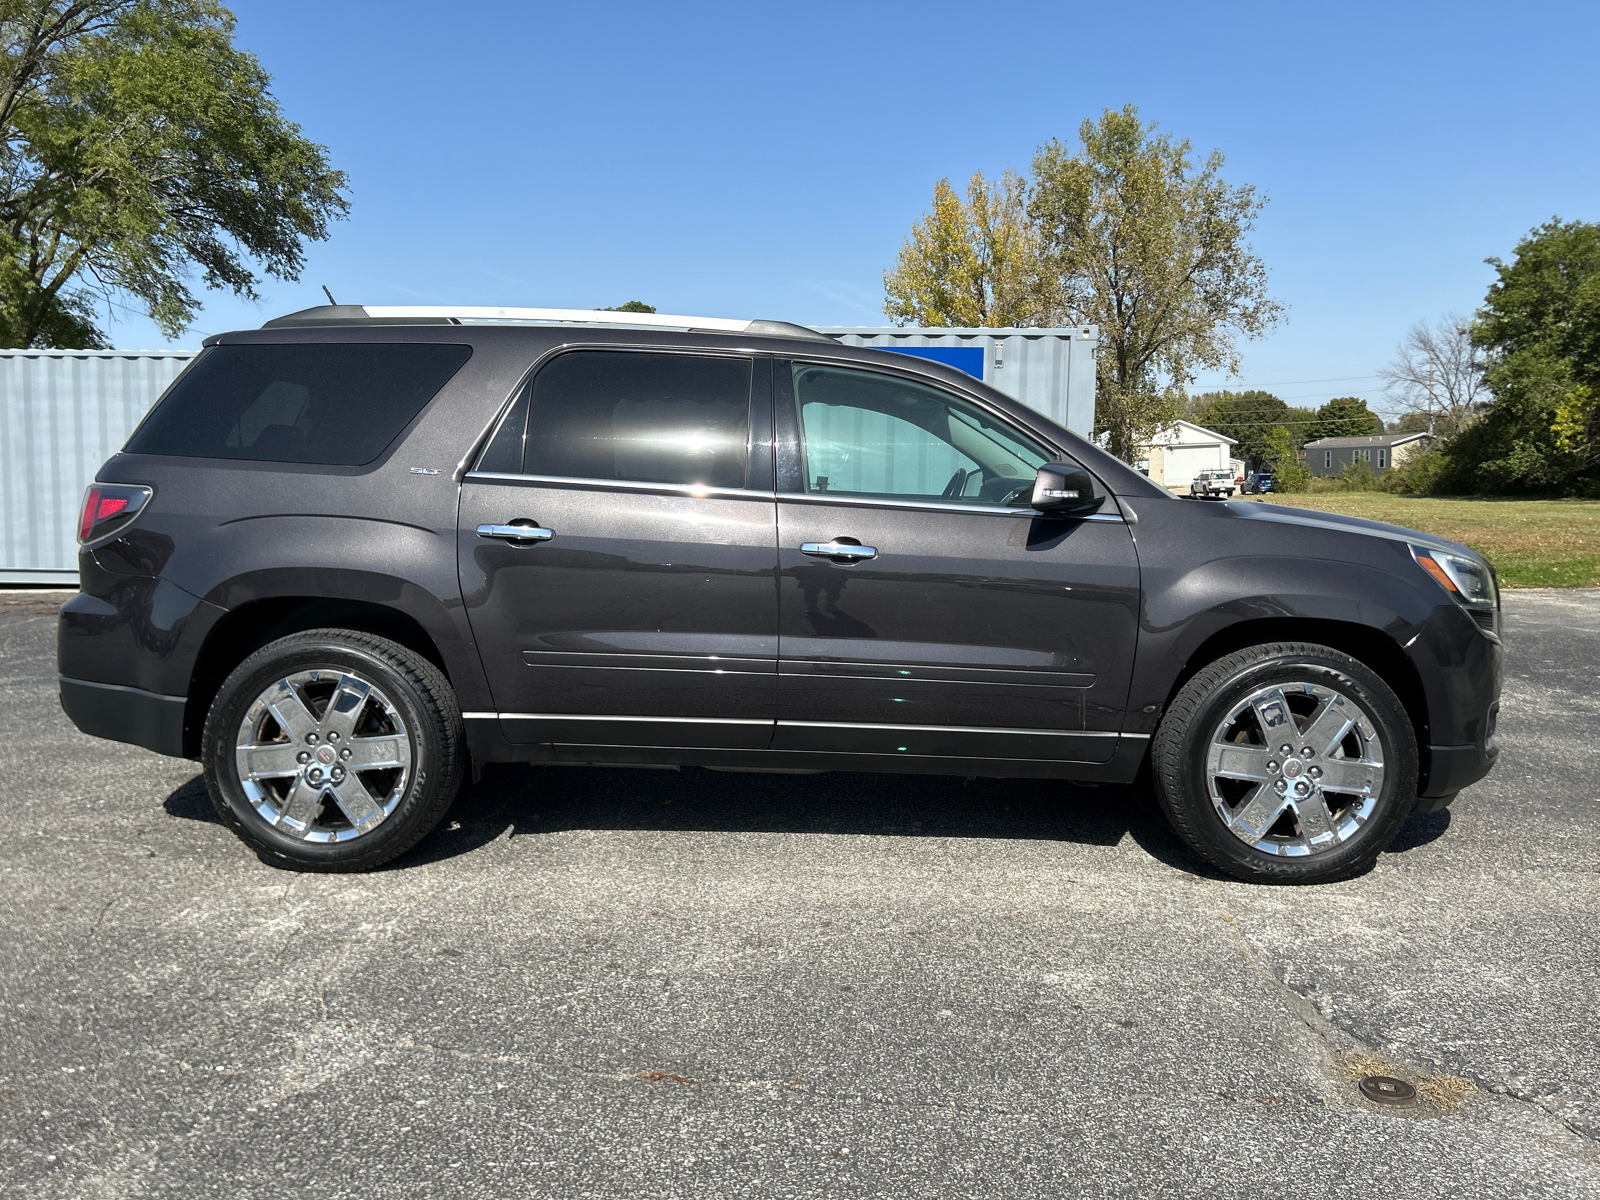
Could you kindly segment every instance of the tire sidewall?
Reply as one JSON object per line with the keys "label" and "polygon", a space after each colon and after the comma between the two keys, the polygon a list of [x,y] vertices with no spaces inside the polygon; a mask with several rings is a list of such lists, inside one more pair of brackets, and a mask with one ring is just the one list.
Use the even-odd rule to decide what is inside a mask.
{"label": "tire sidewall", "polygon": [[[427,832],[415,827],[429,820],[441,782],[440,751],[447,732],[440,719],[411,683],[382,656],[362,646],[332,636],[268,645],[246,660],[222,684],[208,714],[202,740],[206,781],[220,812],[239,835],[268,857],[304,865],[332,867],[353,862],[390,857]],[[344,843],[319,843],[297,840],[274,828],[256,812],[242,788],[234,756],[238,730],[247,710],[268,686],[290,674],[313,669],[352,671],[378,686],[405,722],[412,762],[405,791],[393,812],[373,831]]]}
{"label": "tire sidewall", "polygon": [[[1324,654],[1309,650],[1281,654],[1240,665],[1211,687],[1187,721],[1179,745],[1178,796],[1163,799],[1187,807],[1188,826],[1203,843],[1204,856],[1228,870],[1261,879],[1319,881],[1347,876],[1364,868],[1390,843],[1415,804],[1418,767],[1415,737],[1403,705],[1382,680],[1358,662],[1335,652]],[[1207,763],[1210,735],[1229,710],[1246,696],[1273,683],[1304,682],[1329,687],[1355,702],[1369,715],[1383,753],[1384,781],[1374,811],[1354,835],[1335,849],[1310,856],[1292,857],[1269,854],[1245,843],[1229,830],[1211,802]]]}

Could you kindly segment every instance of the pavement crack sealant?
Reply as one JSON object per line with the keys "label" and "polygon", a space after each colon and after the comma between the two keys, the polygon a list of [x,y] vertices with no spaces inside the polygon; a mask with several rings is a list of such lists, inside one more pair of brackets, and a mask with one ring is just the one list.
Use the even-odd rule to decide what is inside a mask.
{"label": "pavement crack sealant", "polygon": [[[1308,996],[1289,985],[1266,961],[1243,933],[1238,918],[1230,912],[1219,894],[1214,901],[1215,909],[1236,950],[1277,993],[1288,1011],[1322,1040],[1337,1057],[1364,1059],[1375,1063],[1385,1058],[1366,1042],[1326,1017]],[[1600,1161],[1600,1138],[1595,1130],[1576,1125],[1550,1106],[1533,1097],[1499,1084],[1491,1084],[1470,1071],[1465,1076],[1481,1093],[1500,1097],[1525,1107],[1556,1123],[1583,1143],[1582,1148],[1575,1156],[1587,1161]],[[1422,1080],[1432,1077],[1432,1073],[1407,1065],[1407,1072]],[[1397,1109],[1390,1110],[1395,1115],[1423,1115],[1416,1109]],[[1211,881],[1212,890],[1218,890],[1218,884]],[[1354,1079],[1347,1081],[1354,1087]]]}

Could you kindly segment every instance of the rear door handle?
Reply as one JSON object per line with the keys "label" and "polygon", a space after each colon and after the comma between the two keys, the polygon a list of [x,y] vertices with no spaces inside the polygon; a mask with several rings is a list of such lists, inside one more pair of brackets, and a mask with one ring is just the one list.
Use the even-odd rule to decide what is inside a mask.
{"label": "rear door handle", "polygon": [[511,524],[507,525],[489,524],[479,524],[477,528],[477,536],[484,538],[493,538],[507,540],[513,542],[529,542],[550,540],[555,536],[552,530],[533,525]]}
{"label": "rear door handle", "polygon": [[842,542],[836,539],[825,543],[803,543],[800,547],[801,552],[811,556],[853,560],[868,560],[877,557],[877,548],[858,544]]}

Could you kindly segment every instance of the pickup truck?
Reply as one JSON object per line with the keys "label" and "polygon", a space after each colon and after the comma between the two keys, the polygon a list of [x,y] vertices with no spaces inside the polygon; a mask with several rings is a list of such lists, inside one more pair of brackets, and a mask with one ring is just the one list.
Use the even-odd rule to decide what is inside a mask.
{"label": "pickup truck", "polygon": [[1235,479],[1231,470],[1224,468],[1202,470],[1192,481],[1190,487],[1191,498],[1214,499],[1227,499],[1233,496],[1235,489]]}

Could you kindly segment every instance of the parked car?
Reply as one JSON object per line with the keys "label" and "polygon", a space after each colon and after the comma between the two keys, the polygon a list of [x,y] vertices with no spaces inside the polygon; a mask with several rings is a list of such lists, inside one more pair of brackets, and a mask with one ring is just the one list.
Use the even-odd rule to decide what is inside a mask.
{"label": "parked car", "polygon": [[656,764],[785,771],[858,770],[1105,782],[1149,788],[1177,832],[1200,857],[1243,879],[1312,883],[1369,866],[1413,812],[1436,812],[1493,765],[1502,657],[1495,572],[1472,550],[1416,531],[1278,506],[1190,505],[1048,419],[953,367],[842,344],[795,325],[642,314],[322,307],[212,338],[88,489],[80,526],[81,591],[61,609],[60,701],[81,731],[200,761],[218,817],[268,862],[311,871],[368,870],[414,846],[483,763]]}
{"label": "parked car", "polygon": [[1262,494],[1274,491],[1274,472],[1266,470],[1248,473],[1242,484],[1242,494]]}
{"label": "parked car", "polygon": [[1190,490],[1191,497],[1205,499],[1227,499],[1233,496],[1235,489],[1235,480],[1232,472],[1229,468],[1204,469],[1191,481]]}

